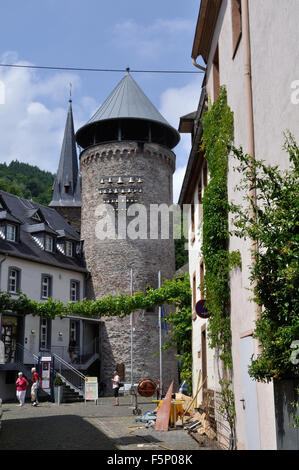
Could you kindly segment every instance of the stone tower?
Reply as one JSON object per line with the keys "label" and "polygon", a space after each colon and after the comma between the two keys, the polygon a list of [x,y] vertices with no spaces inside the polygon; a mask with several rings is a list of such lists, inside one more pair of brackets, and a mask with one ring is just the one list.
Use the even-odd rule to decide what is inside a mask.
{"label": "stone tower", "polygon": [[[140,204],[149,213],[151,204],[165,204],[169,207],[173,201],[173,173],[175,169],[175,155],[171,150],[179,141],[179,134],[161,115],[146,96],[128,72],[87,124],[77,131],[76,140],[81,148],[80,161],[82,177],[82,203],[81,236],[84,241],[84,248],[86,263],[91,275],[87,289],[88,297],[97,299],[107,295],[130,291],[130,273],[133,269],[134,291],[145,291],[147,286],[158,287],[158,272],[161,271],[162,278],[172,278],[175,271],[174,242],[170,232],[170,237],[165,239],[151,239],[149,219],[147,227],[142,227],[146,236],[141,239],[126,235],[113,239],[99,239],[96,229],[99,218],[99,209],[107,204],[114,209],[116,225],[123,210],[128,214],[132,204]],[[135,383],[144,378],[150,377],[155,380],[159,379],[159,347],[158,308],[151,311],[141,311],[135,313],[135,330],[133,334],[133,379]],[[101,340],[101,379],[110,385],[113,371],[117,365],[124,370],[124,380],[130,383],[131,371],[130,318],[121,319],[114,317],[104,317]],[[177,361],[174,350],[163,352],[163,381],[166,387],[172,379],[177,382]],[[127,225],[134,219],[131,214],[127,219]],[[120,207],[120,201],[125,201],[125,209]]]}
{"label": "stone tower", "polygon": [[66,123],[60,158],[59,165],[53,188],[52,199],[49,205],[57,210],[67,221],[73,228],[76,231],[80,234],[81,222],[81,195],[80,178],[78,164],[78,158],[77,154],[72,111],[72,101],[69,99],[69,106]]}

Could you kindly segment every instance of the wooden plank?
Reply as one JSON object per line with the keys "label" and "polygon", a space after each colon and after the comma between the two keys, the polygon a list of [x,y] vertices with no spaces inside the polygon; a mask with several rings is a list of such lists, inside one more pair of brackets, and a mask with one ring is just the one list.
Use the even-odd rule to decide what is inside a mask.
{"label": "wooden plank", "polygon": [[157,412],[157,416],[155,425],[155,429],[157,430],[164,431],[168,431],[169,422],[170,414],[171,401],[172,397],[173,385],[173,381],[172,381],[164,399],[160,407]]}

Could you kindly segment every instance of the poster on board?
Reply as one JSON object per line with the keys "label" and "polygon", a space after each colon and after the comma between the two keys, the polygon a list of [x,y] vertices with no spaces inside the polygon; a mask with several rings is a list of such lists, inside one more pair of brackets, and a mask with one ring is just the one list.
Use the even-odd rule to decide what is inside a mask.
{"label": "poster on board", "polygon": [[85,400],[92,400],[97,401],[98,399],[98,381],[97,377],[86,377],[85,382]]}

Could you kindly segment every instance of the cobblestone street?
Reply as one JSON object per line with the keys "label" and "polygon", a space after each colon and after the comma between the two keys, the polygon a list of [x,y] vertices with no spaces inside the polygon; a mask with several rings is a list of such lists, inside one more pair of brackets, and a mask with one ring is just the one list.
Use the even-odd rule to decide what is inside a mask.
{"label": "cobblestone street", "polygon": [[[26,403],[24,407],[19,407],[14,403],[3,404],[2,430],[0,434],[0,450],[120,450],[132,451],[151,450],[161,451],[170,450],[189,450],[193,451],[214,449],[213,445],[202,447],[182,428],[173,429],[167,432],[157,431],[153,428],[146,428],[144,424],[136,421],[136,417],[133,415],[130,397],[120,398],[120,407],[113,407],[114,398],[99,398],[98,406],[95,402],[63,404],[58,405],[48,402],[41,403],[38,407],[32,407],[30,403]],[[153,410],[155,406],[150,399],[143,399],[138,405],[143,412]]]}

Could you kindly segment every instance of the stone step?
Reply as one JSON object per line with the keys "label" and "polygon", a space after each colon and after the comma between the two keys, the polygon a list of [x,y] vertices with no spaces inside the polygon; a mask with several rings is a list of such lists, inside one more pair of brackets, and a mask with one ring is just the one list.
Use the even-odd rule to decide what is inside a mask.
{"label": "stone step", "polygon": [[69,387],[70,386],[65,385],[63,391],[63,402],[68,403],[82,401],[85,399],[74,390]]}

